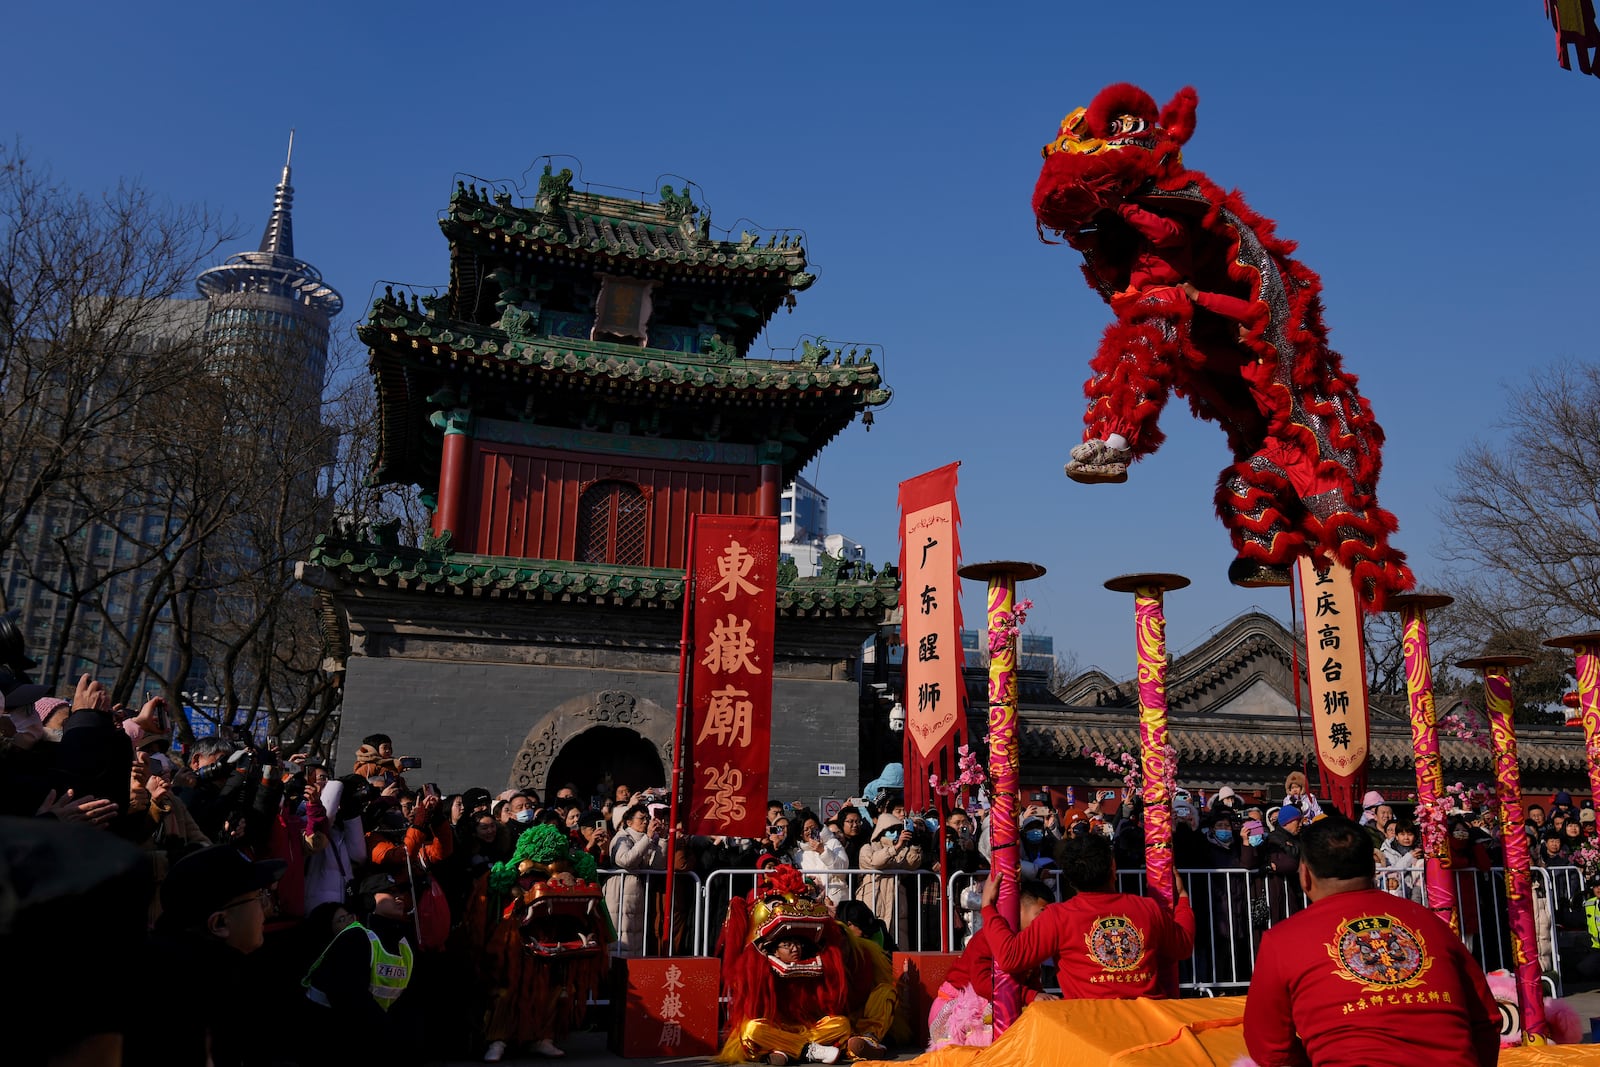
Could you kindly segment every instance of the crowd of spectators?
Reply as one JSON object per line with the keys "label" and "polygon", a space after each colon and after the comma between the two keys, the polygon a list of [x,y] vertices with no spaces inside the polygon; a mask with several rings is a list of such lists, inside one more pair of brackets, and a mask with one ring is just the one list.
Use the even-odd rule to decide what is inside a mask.
{"label": "crowd of spectators", "polygon": [[[346,1048],[405,1064],[433,1054],[499,1056],[507,1049],[481,1046],[488,990],[474,953],[483,933],[464,929],[482,909],[487,871],[515,856],[520,838],[536,827],[554,827],[598,868],[615,939],[609,950],[622,956],[696,952],[696,902],[712,909],[701,929],[717,930],[717,909],[746,884],[716,875],[790,863],[816,882],[842,922],[891,951],[940,948],[940,852],[950,872],[977,874],[988,867],[990,829],[982,805],[952,810],[941,826],[937,812],[907,812],[892,774],[824,816],[802,802],[771,800],[761,839],[677,836],[673,844],[673,914],[665,914],[668,808],[664,790],[608,786],[604,796],[583,795],[569,782],[546,796],[476,787],[445,795],[382,734],[363,738],[347,770],[263,746],[210,736],[175,751],[172,722],[160,697],[135,708],[113,707],[104,687],[85,676],[70,701],[10,678],[0,728],[0,814],[121,842],[100,851],[127,858],[122,903],[139,906],[142,972],[203,1027],[173,1026],[171,1014],[102,1010],[47,1036],[64,1041],[86,1025],[122,1033],[128,1062],[186,1062],[197,1049],[216,1063],[324,1063]],[[1181,788],[1174,795],[1174,859],[1179,870],[1224,872],[1190,886],[1198,928],[1192,978],[1228,980],[1265,928],[1305,906],[1297,882],[1299,830],[1327,810],[1296,772],[1280,796],[1251,799],[1225,786],[1209,796]],[[1101,793],[1084,809],[1057,805],[1040,792],[1023,798],[1020,818],[1022,877],[1052,885],[1062,840],[1104,834],[1123,873],[1145,866],[1141,803]],[[1373,840],[1381,889],[1420,901],[1423,885],[1420,828],[1374,791],[1357,814]],[[1524,823],[1535,865],[1572,867],[1597,833],[1593,808],[1559,792],[1550,805],[1528,804]],[[1502,861],[1489,812],[1462,808],[1447,817],[1456,870],[1486,873]],[[1463,925],[1468,940],[1479,934],[1477,892],[1492,893],[1488,879],[1464,882]],[[224,999],[258,1005],[295,1024],[263,1031],[256,1012],[200,1010]],[[979,922],[975,906],[955,915],[956,949]],[[1559,905],[1583,912],[1582,883]],[[405,998],[425,1011],[388,1011]],[[534,1047],[552,1057],[561,1051],[542,1038]],[[385,987],[379,971],[408,978]]]}

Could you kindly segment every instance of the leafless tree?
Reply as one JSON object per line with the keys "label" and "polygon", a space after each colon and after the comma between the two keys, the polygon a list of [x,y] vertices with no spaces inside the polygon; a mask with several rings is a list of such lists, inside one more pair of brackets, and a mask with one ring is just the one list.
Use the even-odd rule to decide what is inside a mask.
{"label": "leafless tree", "polygon": [[145,462],[162,426],[153,416],[194,371],[200,358],[198,324],[174,329],[175,299],[190,293],[196,273],[230,237],[203,208],[171,206],[137,183],[125,183],[96,199],[70,190],[31,163],[18,146],[0,146],[0,427],[0,556],[14,549],[19,534],[62,485],[82,485],[95,480],[116,485]]}
{"label": "leafless tree", "polygon": [[1543,647],[1542,638],[1573,630],[1594,628],[1600,617],[1600,365],[1571,361],[1540,368],[1510,394],[1499,427],[1506,434],[1500,444],[1475,443],[1457,460],[1454,484],[1446,494],[1446,554],[1460,569],[1453,588],[1464,621],[1462,652],[1501,651],[1535,656],[1535,663],[1514,673],[1513,682],[1524,717],[1553,716],[1547,707],[1559,698],[1566,684],[1566,656]]}

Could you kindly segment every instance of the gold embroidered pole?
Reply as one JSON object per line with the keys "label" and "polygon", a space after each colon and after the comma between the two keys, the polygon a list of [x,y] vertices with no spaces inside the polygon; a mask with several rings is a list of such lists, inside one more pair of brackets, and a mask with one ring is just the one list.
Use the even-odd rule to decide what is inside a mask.
{"label": "gold embroidered pole", "polygon": [[1520,824],[1522,807],[1510,670],[1533,662],[1532,657],[1512,655],[1488,655],[1458,662],[1458,668],[1483,671],[1485,708],[1491,731],[1492,757],[1496,778],[1500,838],[1503,847],[1509,932],[1524,1033],[1548,1037],[1533,909],[1529,841]]}
{"label": "gold embroidered pole", "polygon": [[[996,561],[964,566],[958,572],[961,578],[987,582],[987,619],[990,657],[988,737],[989,749],[991,878],[998,879],[996,907],[1012,931],[1020,931],[1020,898],[1018,894],[1018,735],[1016,670],[1018,645],[1015,618],[1016,581],[1036,578],[1045,574],[1045,568],[1035,563]],[[1022,986],[997,965],[993,972],[993,1033],[996,1041],[1021,1013]]]}
{"label": "gold embroidered pole", "polygon": [[[1176,777],[1175,757],[1169,764],[1166,687],[1167,653],[1163,604],[1164,591],[1186,588],[1191,581],[1182,575],[1151,573],[1119,576],[1104,583],[1108,590],[1134,593],[1140,723],[1140,740],[1146,852],[1146,885],[1148,893],[1171,915],[1176,902],[1172,849],[1173,820],[1171,790]],[[1177,997],[1179,980],[1177,962],[1173,961],[1159,977],[1167,996]]]}

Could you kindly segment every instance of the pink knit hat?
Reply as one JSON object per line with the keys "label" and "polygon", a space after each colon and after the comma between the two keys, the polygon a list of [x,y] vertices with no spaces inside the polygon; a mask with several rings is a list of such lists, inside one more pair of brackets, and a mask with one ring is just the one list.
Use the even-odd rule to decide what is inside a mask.
{"label": "pink knit hat", "polygon": [[49,717],[62,707],[70,708],[70,701],[53,696],[46,696],[35,701],[33,708],[41,723],[48,721]]}

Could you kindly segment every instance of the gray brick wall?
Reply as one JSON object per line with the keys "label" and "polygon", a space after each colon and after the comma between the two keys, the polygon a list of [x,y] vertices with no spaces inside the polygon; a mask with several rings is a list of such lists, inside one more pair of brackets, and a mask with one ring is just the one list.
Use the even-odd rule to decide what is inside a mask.
{"label": "gray brick wall", "polygon": [[[398,754],[421,756],[425,767],[413,782],[436,781],[447,793],[480,784],[496,792],[505,787],[524,740],[561,706],[597,691],[620,690],[660,706],[665,721],[640,723],[638,733],[663,741],[670,736],[677,676],[659,672],[360,656],[348,660],[338,760],[346,768],[363,736],[378,731],[392,736]],[[858,687],[853,681],[780,678],[775,683],[770,794],[785,800],[801,799],[815,805],[819,796],[851,796],[858,782],[878,771],[858,767]],[[847,778],[818,777],[817,763],[845,763]],[[570,726],[572,737],[586,724]]]}

